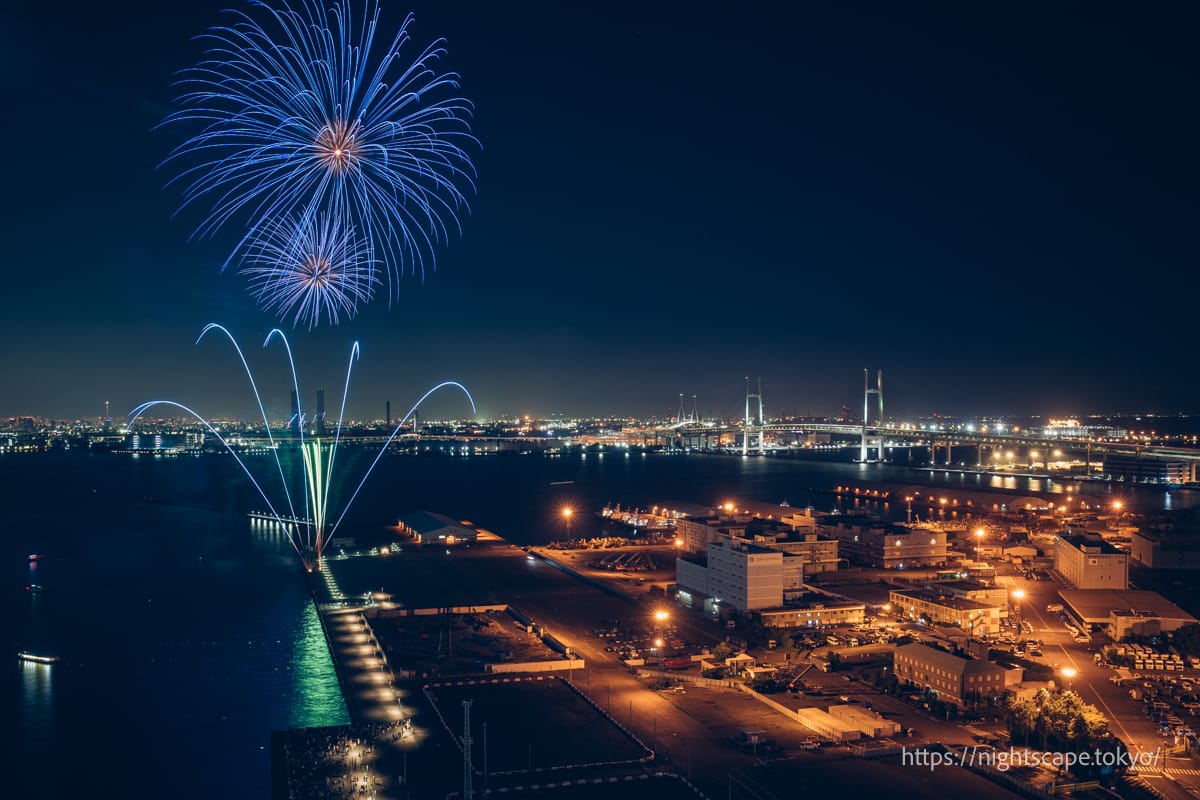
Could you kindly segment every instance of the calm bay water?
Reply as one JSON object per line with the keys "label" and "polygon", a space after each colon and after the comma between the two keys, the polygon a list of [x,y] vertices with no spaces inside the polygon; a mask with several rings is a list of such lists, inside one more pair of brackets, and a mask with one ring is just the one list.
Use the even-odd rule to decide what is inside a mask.
{"label": "calm bay water", "polygon": [[[0,457],[0,570],[7,653],[31,648],[60,654],[64,661],[49,668],[2,659],[17,713],[3,715],[16,746],[18,785],[44,797],[95,796],[101,789],[122,788],[141,797],[204,798],[269,797],[269,735],[279,728],[342,724],[348,719],[320,627],[294,553],[284,541],[253,530],[244,512],[264,505],[232,459],[220,456],[159,458],[64,453]],[[644,506],[676,500],[704,504],[732,498],[833,508],[834,497],[809,491],[854,478],[913,483],[928,480],[971,489],[1010,482],[1009,489],[1050,489],[1018,479],[947,475],[888,467],[717,456],[640,456],[614,452],[599,456],[390,457],[381,461],[348,514],[339,535],[378,529],[410,510],[429,509],[476,522],[518,543],[531,545],[565,537],[559,510],[566,503],[579,510],[571,535],[599,532],[599,522],[589,513],[609,502]],[[342,450],[333,497],[349,498],[368,462],[368,453]],[[1196,493],[1143,491],[1132,499],[1143,509],[1196,504]],[[268,475],[274,463],[251,459],[256,475]],[[1108,486],[1088,485],[1084,494],[1109,492]],[[275,499],[279,483],[262,483]],[[46,587],[40,594],[25,590],[30,583]],[[44,554],[33,565],[29,553]]]}

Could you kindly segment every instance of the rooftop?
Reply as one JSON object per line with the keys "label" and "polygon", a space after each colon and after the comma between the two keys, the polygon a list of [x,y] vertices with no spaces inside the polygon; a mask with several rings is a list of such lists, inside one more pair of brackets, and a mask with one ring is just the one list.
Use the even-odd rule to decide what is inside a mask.
{"label": "rooftop", "polygon": [[407,514],[400,518],[400,522],[419,534],[425,534],[446,528],[454,528],[474,531],[474,527],[459,522],[439,513],[421,510]]}
{"label": "rooftop", "polygon": [[922,590],[903,590],[893,589],[891,593],[899,596],[932,603],[945,607],[963,611],[979,610],[995,608],[994,604],[985,603],[973,600],[939,593],[934,591]]}
{"label": "rooftop", "polygon": [[930,584],[930,589],[935,592],[939,589],[944,588],[949,590],[964,591],[974,591],[995,588],[976,580],[951,580],[947,581],[940,581]]}
{"label": "rooftop", "polygon": [[1059,593],[1063,600],[1073,608],[1084,620],[1094,624],[1102,624],[1107,622],[1112,611],[1144,612],[1163,618],[1196,621],[1192,615],[1169,600],[1156,592],[1139,590],[1097,589],[1061,589]]}
{"label": "rooftop", "polygon": [[910,643],[896,648],[895,653],[897,657],[904,656],[924,663],[931,664],[951,674],[959,674],[965,671],[970,660],[950,653],[940,648],[918,643]]}
{"label": "rooftop", "polygon": [[1125,553],[1100,537],[1095,535],[1083,534],[1066,534],[1058,537],[1077,549],[1104,555],[1124,555]]}

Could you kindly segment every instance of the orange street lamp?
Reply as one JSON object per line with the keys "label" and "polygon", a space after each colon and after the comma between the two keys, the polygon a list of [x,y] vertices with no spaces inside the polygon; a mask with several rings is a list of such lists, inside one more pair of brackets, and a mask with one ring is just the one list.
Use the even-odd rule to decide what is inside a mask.
{"label": "orange street lamp", "polygon": [[1072,667],[1063,667],[1060,672],[1068,682],[1068,690],[1071,690],[1073,686],[1073,679],[1077,674],[1077,670]]}
{"label": "orange street lamp", "polygon": [[566,529],[568,540],[570,537],[570,533],[574,512],[573,508],[569,506],[565,506],[561,511],[561,513]]}

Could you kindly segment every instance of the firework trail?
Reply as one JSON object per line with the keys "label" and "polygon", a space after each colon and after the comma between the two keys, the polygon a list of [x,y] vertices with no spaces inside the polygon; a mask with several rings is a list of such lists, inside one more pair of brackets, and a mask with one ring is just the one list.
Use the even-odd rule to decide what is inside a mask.
{"label": "firework trail", "polygon": [[[476,410],[474,400],[465,386],[455,381],[444,381],[425,392],[396,425],[377,452],[348,499],[342,504],[330,496],[338,448],[341,443],[346,400],[349,392],[352,369],[360,354],[359,344],[355,341],[351,347],[340,411],[332,447],[327,447],[318,439],[305,440],[302,425],[298,444],[302,460],[302,485],[298,493],[304,498],[304,518],[297,518],[292,492],[278,455],[279,448],[287,445],[274,438],[257,383],[240,346],[227,328],[211,322],[201,331],[197,344],[211,331],[222,332],[233,345],[246,374],[260,411],[282,491],[283,503],[272,501],[279,498],[265,480],[259,480],[235,447],[196,410],[173,400],[151,400],[138,405],[130,413],[129,430],[151,407],[166,406],[177,409],[200,422],[237,462],[282,529],[287,531],[289,540],[309,571],[318,570],[325,546],[342,522],[373,470],[403,427],[426,399],[443,388],[457,388],[466,396],[473,414]],[[285,334],[278,329],[272,329],[263,344],[266,348],[277,337],[285,347],[292,375],[293,390],[300,398],[299,383],[290,345]],[[327,523],[335,507],[341,510],[331,527]]]}
{"label": "firework trail", "polygon": [[[443,40],[434,41],[408,62],[402,56],[412,18],[410,14],[388,46],[377,37],[380,12],[376,0],[364,0],[361,18],[340,1],[326,7],[318,0],[268,3],[252,0],[250,12],[234,11],[231,24],[212,28],[201,37],[209,46],[201,63],[180,73],[181,108],[162,122],[195,131],[165,161],[181,170],[171,182],[183,183],[183,207],[208,202],[210,211],[193,235],[205,238],[236,219],[245,221],[246,231],[225,265],[295,247],[279,243],[285,219],[302,241],[334,220],[342,233],[362,238],[366,259],[357,262],[363,270],[385,272],[390,299],[396,296],[399,278],[408,271],[424,274],[426,264],[435,265],[434,246],[448,240],[451,229],[461,232],[460,215],[468,210],[466,193],[474,193],[474,169],[469,152],[479,144],[470,131],[472,103],[457,96],[458,75],[435,68],[446,52]],[[353,291],[329,281],[311,280],[310,293],[320,295],[320,308],[352,316],[357,303],[370,298],[376,281],[352,277]],[[256,290],[271,309],[298,313],[296,320],[314,324],[318,315],[303,301],[281,299],[270,276]]]}

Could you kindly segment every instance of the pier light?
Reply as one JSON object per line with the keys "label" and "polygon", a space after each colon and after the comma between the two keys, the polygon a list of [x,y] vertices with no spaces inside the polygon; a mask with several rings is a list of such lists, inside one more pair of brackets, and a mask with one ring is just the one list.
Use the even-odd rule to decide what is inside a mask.
{"label": "pier light", "polygon": [[1121,511],[1123,508],[1123,502],[1120,500],[1115,500],[1112,504],[1113,510],[1117,511]]}

